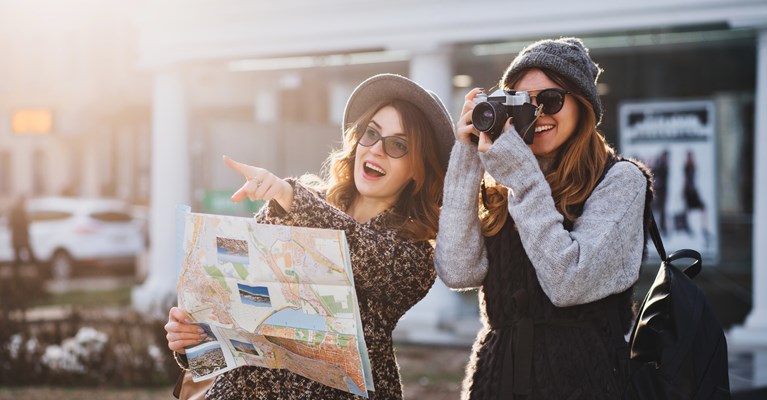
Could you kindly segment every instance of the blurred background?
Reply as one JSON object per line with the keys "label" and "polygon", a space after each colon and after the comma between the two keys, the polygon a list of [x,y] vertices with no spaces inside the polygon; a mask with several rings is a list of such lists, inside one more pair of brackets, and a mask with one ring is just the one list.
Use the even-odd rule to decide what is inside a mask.
{"label": "blurred background", "polygon": [[[168,398],[177,370],[164,341],[163,323],[176,295],[175,232],[174,210],[177,204],[190,204],[194,211],[246,216],[257,210],[259,203],[231,204],[229,197],[242,181],[221,162],[221,155],[266,168],[283,177],[318,172],[329,151],[340,145],[341,119],[346,99],[358,83],[376,73],[391,72],[408,76],[440,95],[456,119],[467,91],[473,87],[492,88],[510,61],[527,44],[539,39],[579,35],[604,71],[598,85],[605,111],[600,130],[621,153],[639,158],[656,169],[665,198],[654,206],[668,249],[695,248],[705,255],[703,273],[696,279],[729,336],[732,388],[745,399],[767,386],[767,118],[767,3],[763,0],[559,1],[519,3],[498,0],[369,2],[342,0],[277,2],[232,0],[0,0],[0,393],[0,398]],[[470,345],[480,327],[476,292],[455,293],[438,281],[428,296],[404,317],[394,334],[408,399],[457,399]],[[23,195],[29,222],[29,242],[37,262],[14,267],[12,236],[13,207]],[[657,257],[644,267],[636,297],[641,298],[657,272]],[[681,193],[685,184],[696,186],[704,207],[688,207]]]}

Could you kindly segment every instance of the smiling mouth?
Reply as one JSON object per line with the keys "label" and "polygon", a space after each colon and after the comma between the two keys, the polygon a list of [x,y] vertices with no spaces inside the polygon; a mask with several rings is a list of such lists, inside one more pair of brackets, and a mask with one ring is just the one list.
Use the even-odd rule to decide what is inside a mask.
{"label": "smiling mouth", "polygon": [[363,165],[364,170],[366,174],[376,177],[380,177],[386,175],[386,172],[381,168],[366,161]]}
{"label": "smiling mouth", "polygon": [[554,125],[541,125],[535,127],[535,134],[541,134],[546,132],[554,128]]}

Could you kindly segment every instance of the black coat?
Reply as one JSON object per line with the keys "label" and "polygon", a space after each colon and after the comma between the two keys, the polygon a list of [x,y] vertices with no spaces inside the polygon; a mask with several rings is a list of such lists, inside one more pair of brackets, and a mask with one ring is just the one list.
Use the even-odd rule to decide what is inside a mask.
{"label": "black coat", "polygon": [[[534,268],[522,244],[519,233],[510,214],[504,226],[495,236],[486,239],[489,267],[479,296],[484,328],[477,339],[464,384],[465,398],[478,400],[501,399],[619,399],[625,387],[628,362],[628,348],[624,336],[629,330],[633,316],[632,305],[632,287],[624,292],[590,303],[567,307],[556,307],[549,299],[541,287]],[[648,181],[645,215],[645,242],[647,238],[648,206],[652,197],[650,171],[638,164]],[[612,158],[608,163],[602,177],[617,160]],[[582,214],[582,205],[572,210],[576,216]],[[572,224],[565,223],[565,228],[572,229]]]}

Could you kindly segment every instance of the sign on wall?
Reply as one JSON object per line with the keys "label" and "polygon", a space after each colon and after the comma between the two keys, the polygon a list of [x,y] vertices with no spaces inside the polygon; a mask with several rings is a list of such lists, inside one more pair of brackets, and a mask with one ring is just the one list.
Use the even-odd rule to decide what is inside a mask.
{"label": "sign on wall", "polygon": [[667,252],[688,248],[699,251],[704,259],[717,261],[719,257],[719,247],[718,216],[716,198],[715,113],[715,102],[708,100],[686,101],[623,102],[620,106],[620,143],[622,155],[640,160],[653,169],[656,195],[652,207]]}
{"label": "sign on wall", "polygon": [[53,127],[53,121],[52,112],[50,109],[42,108],[31,108],[29,109],[20,109],[13,112],[12,119],[12,132],[17,135],[32,135],[51,134]]}

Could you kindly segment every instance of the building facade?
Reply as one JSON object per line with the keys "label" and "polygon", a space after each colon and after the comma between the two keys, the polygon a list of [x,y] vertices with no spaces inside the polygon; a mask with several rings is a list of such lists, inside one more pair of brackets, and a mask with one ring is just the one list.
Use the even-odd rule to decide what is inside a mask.
{"label": "building facade", "polygon": [[[152,205],[150,276],[133,295],[138,308],[151,309],[174,297],[176,280],[174,210],[177,203],[190,204],[196,210],[247,215],[255,206],[232,207],[227,198],[241,180],[221,163],[221,155],[264,167],[281,176],[317,173],[328,152],[340,143],[340,122],[346,98],[358,83],[375,73],[390,72],[406,75],[439,94],[457,118],[465,93],[472,87],[492,87],[521,47],[542,37],[580,36],[604,70],[599,87],[606,110],[601,129],[608,140],[626,155],[640,155],[653,164],[665,142],[678,156],[694,149],[700,193],[707,193],[705,213],[683,213],[679,198],[669,200],[669,229],[678,229],[678,243],[708,248],[707,265],[735,286],[748,282],[734,302],[747,311],[732,317],[733,336],[744,341],[767,336],[767,265],[756,262],[767,258],[767,225],[767,5],[763,0],[694,0],[528,3],[485,0],[477,2],[396,0],[380,4],[345,0],[284,2],[177,0],[104,5],[82,0],[89,23],[73,25],[42,18],[28,6],[0,25],[0,37],[25,38],[20,41],[0,41],[12,61],[0,63],[0,76],[14,76],[0,85],[0,202],[20,192],[112,195]],[[435,328],[427,334],[434,340],[453,340],[457,324],[445,329],[445,321],[476,320],[474,300],[439,286],[402,321],[417,321]],[[19,111],[51,111],[54,123],[47,134],[18,134],[12,124]],[[649,132],[664,141],[626,141],[629,132]],[[682,185],[681,161],[674,161],[669,184]],[[53,39],[37,40],[35,34],[44,26],[62,33]],[[473,336],[477,325],[465,325],[465,335]],[[34,57],[17,46],[39,49]],[[707,231],[709,236],[693,236],[696,230]]]}
{"label": "building facade", "polygon": [[[155,72],[153,149],[156,155],[178,153],[177,163],[163,164],[169,171],[153,174],[152,203],[157,215],[179,203],[200,204],[211,192],[235,189],[241,182],[219,162],[222,153],[267,168],[282,176],[316,171],[332,145],[340,142],[340,119],[346,97],[357,83],[374,73],[393,72],[409,76],[440,95],[456,118],[465,92],[471,87],[491,87],[522,45],[541,38],[575,35],[583,38],[594,59],[605,69],[599,88],[607,111],[601,128],[609,141],[623,151],[634,151],[628,144],[621,149],[621,131],[636,122],[630,111],[642,108],[643,128],[686,135],[685,117],[696,116],[712,134],[707,141],[708,156],[698,160],[701,185],[712,193],[700,223],[671,217],[668,223],[714,230],[716,241],[708,260],[721,272],[744,272],[753,278],[753,306],[738,339],[767,331],[767,265],[755,263],[767,255],[756,243],[767,243],[767,165],[763,161],[767,148],[767,3],[760,1],[707,0],[703,1],[595,2],[514,3],[491,0],[476,2],[442,1],[369,3],[338,0],[320,3],[305,1],[299,4],[187,1],[148,5],[140,14],[141,64]],[[164,254],[152,253],[152,275],[144,290],[152,292],[174,280],[177,271],[156,265],[172,265],[172,225],[154,219],[153,236],[166,238]],[[440,319],[461,317],[463,297],[450,295],[439,285],[420,306],[420,320],[439,325]],[[706,110],[677,111],[703,100]],[[183,158],[178,143],[188,143],[190,158]],[[172,134],[173,140],[157,138]]]}
{"label": "building facade", "polygon": [[45,1],[21,2],[4,2],[0,7],[0,128],[0,211],[21,194],[32,196],[58,195],[119,197],[135,203],[146,204],[149,199],[150,167],[150,83],[151,72],[135,68],[138,51],[135,26],[125,15],[134,10],[115,1],[102,2],[82,0],[67,4]]}

